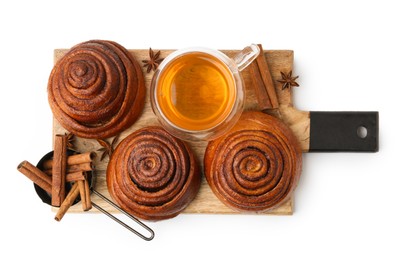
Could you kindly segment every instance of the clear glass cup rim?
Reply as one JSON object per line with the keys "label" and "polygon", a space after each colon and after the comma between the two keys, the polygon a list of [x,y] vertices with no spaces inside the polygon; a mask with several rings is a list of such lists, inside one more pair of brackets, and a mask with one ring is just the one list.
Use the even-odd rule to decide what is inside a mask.
{"label": "clear glass cup rim", "polygon": [[[224,51],[203,47],[190,47],[174,50],[163,60],[156,70],[152,78],[150,90],[151,105],[155,115],[164,128],[173,135],[181,139],[194,140],[211,140],[219,137],[229,130],[238,120],[244,109],[245,103],[245,89],[243,77],[240,72],[244,70],[260,53],[260,49],[256,44],[252,44],[235,53],[233,57],[229,57]],[[213,126],[206,129],[196,130],[192,130],[181,127],[172,122],[161,108],[158,98],[158,86],[161,75],[170,63],[181,57],[193,53],[201,53],[209,55],[219,60],[224,67],[230,72],[231,79],[234,84],[234,102],[228,107],[229,111],[227,115]]]}
{"label": "clear glass cup rim", "polygon": [[153,95],[154,103],[158,111],[158,115],[162,117],[165,123],[170,124],[168,125],[176,130],[187,133],[191,135],[202,135],[211,131],[218,128],[225,123],[228,118],[233,117],[233,110],[235,110],[238,105],[236,102],[233,103],[227,116],[223,119],[217,124],[209,128],[200,130],[191,130],[180,127],[172,123],[164,114],[159,105],[157,97],[157,91],[154,89],[157,85],[160,72],[170,63],[174,60],[182,56],[193,53],[205,53],[219,59],[228,69],[231,73],[232,79],[235,85],[234,91],[235,95],[234,99],[236,100],[238,95],[238,81],[240,81],[243,86],[242,78],[237,74],[239,73],[237,65],[234,60],[230,58],[225,54],[218,50],[213,49],[204,47],[188,47],[186,48],[178,49],[169,54],[160,64],[155,72],[152,86],[151,91],[152,91],[151,95]]}
{"label": "clear glass cup rim", "polygon": [[206,53],[213,56],[217,58],[225,64],[232,73],[232,74],[238,72],[238,67],[234,60],[222,52],[218,50],[210,48],[204,47],[199,47],[195,46],[197,47],[189,47],[176,50],[170,53],[159,65],[157,69],[157,70],[161,71],[162,70],[173,60],[180,57],[180,56],[185,55],[191,53]]}

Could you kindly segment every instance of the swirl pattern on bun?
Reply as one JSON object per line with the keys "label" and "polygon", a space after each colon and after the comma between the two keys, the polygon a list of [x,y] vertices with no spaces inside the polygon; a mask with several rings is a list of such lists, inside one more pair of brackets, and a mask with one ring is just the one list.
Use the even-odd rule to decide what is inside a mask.
{"label": "swirl pattern on bun", "polygon": [[204,159],[206,178],[213,192],[224,204],[237,211],[250,212],[264,212],[274,209],[290,197],[298,182],[301,172],[302,159],[300,147],[296,138],[288,127],[276,118],[260,112],[245,112],[235,127],[222,137],[210,142],[207,147]]}
{"label": "swirl pattern on bun", "polygon": [[189,205],[196,195],[199,189],[201,181],[200,172],[194,156],[190,149],[185,143],[169,134],[163,129],[159,127],[147,127],[134,132],[124,139],[116,148],[109,162],[107,170],[107,184],[109,192],[114,200],[126,211],[140,218],[150,220],[159,220],[171,218],[177,215]]}
{"label": "swirl pattern on bun", "polygon": [[86,138],[105,138],[113,136],[123,131],[129,127],[137,120],[144,106],[145,92],[144,79],[140,65],[125,48],[115,42],[100,40],[93,40],[78,44],[70,49],[55,65],[50,75],[48,83],[48,100],[54,116],[62,126],[75,135]]}

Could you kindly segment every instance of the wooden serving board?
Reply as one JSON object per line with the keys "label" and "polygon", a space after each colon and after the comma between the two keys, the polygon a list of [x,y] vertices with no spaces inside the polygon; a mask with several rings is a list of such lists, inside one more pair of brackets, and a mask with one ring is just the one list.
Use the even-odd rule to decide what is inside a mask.
{"label": "wooden serving board", "polygon": [[[280,72],[289,72],[293,66],[293,51],[289,50],[266,50],[264,53],[270,68],[271,73],[275,86],[279,102],[279,109],[281,113],[281,118],[293,131],[299,140],[304,153],[309,150],[309,113],[294,109],[292,103],[291,89],[281,90],[281,84],[276,81],[282,78]],[[236,212],[226,206],[218,200],[209,187],[204,177],[203,178],[199,193],[190,205],[185,209],[184,213],[232,214]],[[151,125],[159,125],[151,107],[149,95],[149,90],[153,72],[146,73],[146,68],[142,68],[145,79],[146,89],[146,99],[144,109],[138,121],[128,129],[120,134],[118,143],[131,133],[143,127]],[[95,189],[99,192],[110,198],[106,185],[106,170],[109,158],[107,156],[102,162],[99,155],[95,160],[95,172],[96,178],[95,185]],[[246,101],[245,110],[259,110],[257,100],[249,70],[245,69],[242,73],[246,89]],[[96,151],[101,147],[96,140],[90,139],[76,138],[74,144],[77,151],[81,152]],[[266,214],[285,215],[289,215],[293,213],[294,199],[292,198],[275,209]],[[199,162],[203,172],[203,157],[207,142],[203,141],[189,143]],[[135,59],[142,65],[141,61],[149,58],[148,54],[148,50],[129,50]],[[114,213],[119,212],[96,196],[92,195],[91,199],[100,206],[110,212]],[[53,120],[53,136],[57,134],[63,134],[67,132],[56,120]],[[56,62],[69,50],[65,49],[56,49],[54,53],[54,62]],[[68,212],[83,212],[79,203],[71,208]],[[235,50],[221,50],[231,58],[239,51]],[[161,58],[165,57],[174,50],[161,50]],[[97,212],[95,209],[91,212]]]}

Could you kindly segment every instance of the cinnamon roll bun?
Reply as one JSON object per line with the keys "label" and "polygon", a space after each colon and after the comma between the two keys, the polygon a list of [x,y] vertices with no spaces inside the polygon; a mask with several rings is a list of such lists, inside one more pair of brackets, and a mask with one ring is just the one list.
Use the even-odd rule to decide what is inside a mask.
{"label": "cinnamon roll bun", "polygon": [[160,220],[174,217],[187,207],[196,195],[199,189],[201,180],[200,173],[195,157],[189,148],[185,143],[169,134],[163,129],[159,127],[147,127],[134,132],[124,139],[116,148],[108,164],[106,179],[109,192],[114,200],[126,211],[142,219],[151,220]]}
{"label": "cinnamon roll bun", "polygon": [[124,47],[115,42],[100,40],[93,40],[78,44],[70,49],[55,65],[50,75],[48,83],[48,100],[54,116],[61,125],[72,133],[80,137],[101,139],[114,136],[131,126],[139,116],[143,108],[145,96],[144,78],[139,64]]}
{"label": "cinnamon roll bun", "polygon": [[210,142],[206,149],[204,160],[206,179],[215,195],[227,206],[237,211],[250,212],[266,212],[275,208],[290,197],[298,182],[302,167],[302,154],[297,139],[288,127],[275,117],[259,112],[245,112],[233,129],[223,136]]}

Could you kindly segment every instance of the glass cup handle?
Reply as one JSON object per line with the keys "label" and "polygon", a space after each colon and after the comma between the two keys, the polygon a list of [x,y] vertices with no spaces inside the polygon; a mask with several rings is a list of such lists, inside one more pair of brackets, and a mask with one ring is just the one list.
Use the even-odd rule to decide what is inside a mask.
{"label": "glass cup handle", "polygon": [[251,44],[251,45],[246,47],[236,55],[233,59],[237,65],[239,71],[241,71],[244,69],[259,55],[260,51],[259,47],[255,44]]}

